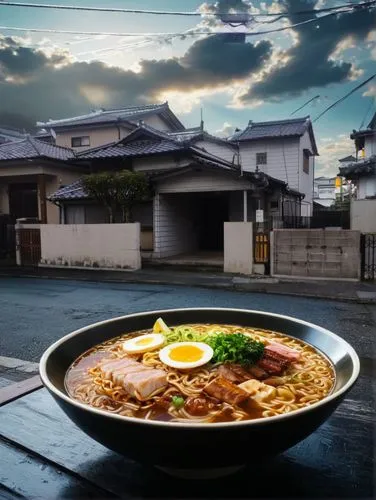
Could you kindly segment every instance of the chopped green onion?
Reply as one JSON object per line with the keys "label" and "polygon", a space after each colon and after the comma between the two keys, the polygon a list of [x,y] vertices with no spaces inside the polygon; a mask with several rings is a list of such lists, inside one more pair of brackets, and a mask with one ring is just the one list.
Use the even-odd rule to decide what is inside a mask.
{"label": "chopped green onion", "polygon": [[172,401],[173,407],[174,405],[176,409],[179,409],[184,406],[184,398],[180,396],[174,396],[172,397]]}

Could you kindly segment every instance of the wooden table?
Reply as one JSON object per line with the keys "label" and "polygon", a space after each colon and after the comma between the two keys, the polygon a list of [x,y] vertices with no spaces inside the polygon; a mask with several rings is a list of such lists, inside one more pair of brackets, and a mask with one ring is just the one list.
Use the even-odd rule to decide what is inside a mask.
{"label": "wooden table", "polygon": [[[249,466],[242,472],[223,479],[207,481],[186,481],[173,478],[154,469],[145,467],[111,452],[88,437],[68,419],[45,389],[39,389],[3,405],[0,409],[0,498],[9,499],[19,497],[48,499],[65,498],[108,498],[119,497],[129,499],[160,498],[276,498],[373,498],[373,426],[374,416],[372,400],[371,377],[364,374],[356,387],[332,417],[314,434],[284,454],[268,463]],[[197,453],[207,453],[210,462],[210,442]]]}

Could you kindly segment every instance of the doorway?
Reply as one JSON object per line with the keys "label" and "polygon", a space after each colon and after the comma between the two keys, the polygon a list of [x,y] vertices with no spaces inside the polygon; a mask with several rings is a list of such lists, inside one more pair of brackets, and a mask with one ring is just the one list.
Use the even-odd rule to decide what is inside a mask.
{"label": "doorway", "polygon": [[204,251],[224,251],[224,222],[229,221],[229,199],[227,194],[218,192],[219,193],[204,193],[195,197],[197,201],[197,218],[198,240],[198,249]]}
{"label": "doorway", "polygon": [[36,183],[17,183],[9,185],[9,214],[16,219],[23,218],[39,218],[38,207],[38,189]]}

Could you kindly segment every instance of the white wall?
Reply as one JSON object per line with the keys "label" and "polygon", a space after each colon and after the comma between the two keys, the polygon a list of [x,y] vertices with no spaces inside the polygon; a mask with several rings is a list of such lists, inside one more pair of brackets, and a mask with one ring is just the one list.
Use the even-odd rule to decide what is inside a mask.
{"label": "white wall", "polygon": [[211,173],[203,170],[201,171],[196,171],[192,170],[182,174],[172,175],[165,179],[158,182],[156,189],[158,193],[191,192],[228,191],[247,189],[251,189],[251,183],[248,181],[240,178],[237,173],[217,172]]}
{"label": "white wall", "polygon": [[376,175],[372,176],[361,177],[358,182],[358,188],[357,197],[359,200],[367,198],[367,197],[376,196]]}
{"label": "white wall", "polygon": [[350,215],[351,219],[351,230],[357,230],[364,233],[376,233],[376,199],[364,199],[362,200],[352,200],[351,205]]}
{"label": "white wall", "polygon": [[[233,147],[224,143],[213,141],[206,140],[202,140],[195,143],[194,146],[204,149],[211,154],[224,159],[232,163],[234,155],[238,151]],[[234,159],[237,161],[237,158]]]}
{"label": "white wall", "polygon": [[228,272],[251,275],[253,271],[253,224],[244,222],[224,222],[224,272]]}
{"label": "white wall", "polygon": [[83,267],[135,269],[141,268],[140,240],[140,226],[137,222],[133,224],[95,224],[61,225],[50,224],[40,225],[41,233],[41,264],[48,265],[62,265]]}
{"label": "white wall", "polygon": [[298,188],[294,188],[305,195],[302,205],[302,212],[305,211],[306,212],[301,215],[308,216],[312,215],[313,200],[314,166],[314,158],[312,155],[309,159],[309,173],[303,172],[303,162],[304,154],[303,150],[307,149],[313,154],[313,149],[308,131],[307,130],[300,140],[299,163],[298,165],[299,169],[299,177]]}
{"label": "white wall", "polygon": [[374,134],[372,135],[374,136],[369,136],[365,137],[365,158],[368,158],[374,155],[376,155],[376,130]]}
{"label": "white wall", "polygon": [[197,250],[197,245],[198,239],[194,229],[194,224],[191,213],[191,198],[180,195],[161,195],[157,194],[154,199],[154,257],[159,258],[168,257]]}

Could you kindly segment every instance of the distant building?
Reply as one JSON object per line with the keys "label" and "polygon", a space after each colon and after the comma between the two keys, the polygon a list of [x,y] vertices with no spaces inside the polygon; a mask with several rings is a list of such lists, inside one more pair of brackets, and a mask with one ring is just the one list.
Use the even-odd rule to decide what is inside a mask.
{"label": "distant building", "polygon": [[11,142],[25,138],[25,134],[22,131],[15,129],[7,127],[0,127],[0,144]]}
{"label": "distant building", "polygon": [[330,207],[336,199],[336,177],[326,177],[322,176],[314,179],[314,192],[313,199],[315,203],[320,205],[324,207]]}

